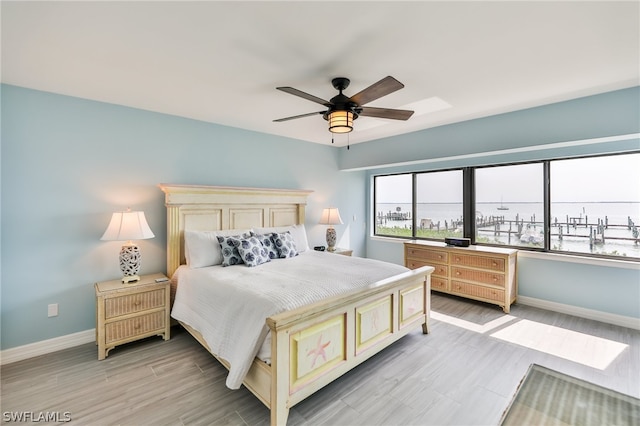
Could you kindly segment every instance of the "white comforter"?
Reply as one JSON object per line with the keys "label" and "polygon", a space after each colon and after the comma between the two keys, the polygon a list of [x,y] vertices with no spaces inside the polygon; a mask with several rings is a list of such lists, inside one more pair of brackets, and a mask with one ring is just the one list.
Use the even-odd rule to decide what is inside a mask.
{"label": "white comforter", "polygon": [[200,332],[211,349],[215,354],[229,362],[230,369],[226,384],[231,389],[239,388],[269,330],[265,321],[266,317],[355,289],[364,287],[379,280],[408,271],[405,267],[376,260],[311,251],[307,251],[291,259],[279,259],[254,267],[242,265],[227,267],[217,266],[193,269],[182,265],[173,276],[179,281],[171,316],[187,324]]}

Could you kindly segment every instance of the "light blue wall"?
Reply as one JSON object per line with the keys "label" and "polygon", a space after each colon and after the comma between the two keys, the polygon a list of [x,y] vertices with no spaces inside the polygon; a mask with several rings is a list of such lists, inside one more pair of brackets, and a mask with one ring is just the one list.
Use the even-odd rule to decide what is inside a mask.
{"label": "light blue wall", "polygon": [[[165,270],[166,219],[162,193],[157,187],[158,182],[312,189],[306,223],[311,245],[324,244],[324,228],[316,224],[322,208],[331,204],[340,207],[345,224],[338,227],[339,245],[354,247],[355,253],[402,264],[402,244],[379,241],[368,236],[371,175],[380,172],[422,170],[590,152],[608,152],[640,149],[637,139],[532,151],[514,152],[488,157],[483,152],[640,132],[640,87],[554,105],[436,128],[397,137],[355,145],[346,150],[123,107],[10,86],[2,84],[1,137],[1,274],[0,291],[1,350],[93,328],[95,315],[93,282],[119,277],[117,259],[120,243],[99,241],[112,212],[128,207],[143,210],[157,238],[140,242],[143,255],[142,274]],[[638,295],[640,272],[636,269],[619,269],[532,259],[522,261],[519,275],[521,295],[640,318]],[[47,319],[47,304],[59,303],[60,316]],[[392,163],[418,160],[430,161],[421,165],[389,167]],[[477,156],[440,161],[436,158],[468,154]],[[614,281],[619,292],[606,292]]]}
{"label": "light blue wall", "polygon": [[[351,146],[351,155],[343,155],[340,159],[340,169],[347,170],[362,168],[379,168],[407,162],[428,161],[466,155],[465,161],[454,163],[465,165],[470,161],[481,165],[494,160],[475,155],[508,149],[512,151],[499,157],[505,162],[542,158],[549,152],[531,152],[531,147],[546,146],[553,147],[553,144],[637,133],[640,128],[640,86],[628,89],[488,117],[429,129]],[[557,155],[572,154],[581,154],[592,149],[590,144],[581,147],[553,148],[561,150]],[[613,151],[618,148],[604,143],[604,153]],[[429,167],[441,168],[443,163]],[[632,146],[638,147],[637,138]]]}
{"label": "light blue wall", "polygon": [[[330,147],[140,110],[10,86],[2,85],[1,201],[2,205],[1,260],[1,348],[6,349],[93,328],[95,320],[94,282],[120,277],[117,261],[121,243],[99,241],[113,212],[129,207],[144,211],[156,238],[139,242],[143,258],[142,273],[162,272],[166,267],[166,224],[163,192],[156,186],[160,183],[199,184],[306,189],[314,190],[308,201],[306,225],[311,245],[323,244],[325,228],[317,224],[322,208],[331,205],[339,206],[345,224],[337,227],[339,244],[353,248],[358,255],[365,255],[365,172],[343,172],[338,169],[340,150]],[[47,319],[47,304],[59,303],[59,316]]]}
{"label": "light blue wall", "polygon": [[604,267],[596,265],[569,263],[561,261],[545,260],[533,258],[522,258],[518,260],[519,276],[519,295],[604,312],[635,318],[640,318],[640,270],[611,267]]}
{"label": "light blue wall", "polygon": [[[377,174],[440,169],[590,154],[640,150],[640,141],[637,137],[630,139],[619,139],[612,136],[640,133],[640,87],[627,89],[544,106],[425,130],[393,138],[388,138],[352,147],[352,153],[341,157],[341,169],[367,169],[367,204],[371,203],[372,177]],[[629,317],[640,318],[640,269],[635,264],[625,268],[590,265],[554,260],[520,258],[518,267],[519,295]],[[367,237],[367,256],[396,263],[403,263],[403,245],[397,241]],[[421,164],[398,166],[393,164],[421,160]],[[558,143],[581,140],[586,142],[564,145]],[[591,139],[613,137],[597,143]]]}

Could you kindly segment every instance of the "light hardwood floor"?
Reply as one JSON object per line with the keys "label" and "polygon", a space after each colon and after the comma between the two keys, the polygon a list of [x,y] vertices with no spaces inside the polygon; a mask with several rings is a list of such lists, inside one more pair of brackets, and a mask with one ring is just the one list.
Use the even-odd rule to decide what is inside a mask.
{"label": "light hardwood floor", "polygon": [[[640,332],[516,304],[508,317],[496,306],[435,294],[432,299],[434,316],[431,335],[412,333],[293,408],[289,417],[288,425],[496,425],[530,364],[536,363],[636,397],[640,397]],[[96,345],[88,344],[3,366],[1,370],[1,407],[4,421],[6,412],[50,412],[69,413],[73,425],[263,425],[269,422],[269,411],[246,389],[231,391],[224,386],[226,370],[187,333],[174,327],[171,340],[166,342],[157,337],[119,347],[111,351],[107,360],[98,361]],[[507,341],[491,335],[518,325],[547,335],[541,342],[532,338],[527,344],[549,351],[543,343],[556,338],[559,353],[554,355]],[[606,368],[584,365],[593,359],[599,361],[616,350],[621,351]]]}

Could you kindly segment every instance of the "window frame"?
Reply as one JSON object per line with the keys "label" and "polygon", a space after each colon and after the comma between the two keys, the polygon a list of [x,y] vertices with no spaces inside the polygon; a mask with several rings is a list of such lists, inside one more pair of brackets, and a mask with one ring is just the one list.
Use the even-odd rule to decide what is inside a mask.
{"label": "window frame", "polygon": [[[467,204],[465,201],[466,197],[465,188],[466,174],[470,173],[470,167],[457,167],[455,168],[450,168],[424,171],[404,172],[382,174],[373,176],[372,206],[373,228],[373,236],[389,238],[412,239],[417,239],[439,241],[444,241],[444,239],[438,239],[422,237],[418,237],[415,235],[417,223],[417,183],[418,175],[429,173],[437,173],[453,171],[462,171],[463,193],[462,204],[463,202],[463,221],[465,224],[463,233],[465,237],[469,237],[466,234],[466,224],[468,219],[465,207]],[[404,237],[393,235],[380,234],[376,233],[377,221],[376,210],[377,202],[376,179],[382,177],[397,176],[401,175],[411,175],[411,183],[411,226],[412,236],[408,237]]]}
{"label": "window frame", "polygon": [[549,206],[548,197],[548,176],[549,160],[539,160],[535,161],[526,161],[510,163],[488,165],[471,167],[474,181],[473,186],[474,192],[471,205],[473,206],[474,218],[476,209],[475,187],[476,179],[475,175],[476,171],[480,169],[537,164],[542,164],[542,170],[541,183],[543,187],[543,227],[544,243],[542,247],[535,247],[512,244],[497,244],[478,242],[476,238],[475,220],[473,220],[473,233],[469,236],[472,244],[480,246],[502,247],[523,250],[527,250],[541,252],[548,251],[550,232],[550,226],[546,226],[551,222],[547,222]]}
{"label": "window frame", "polygon": [[[422,237],[416,236],[417,190],[417,178],[419,174],[461,170],[463,174],[463,234],[465,238],[469,238],[472,245],[511,248],[526,251],[558,254],[596,258],[631,261],[640,263],[640,257],[633,257],[618,255],[580,252],[561,250],[551,249],[551,195],[552,181],[550,173],[551,165],[554,161],[571,160],[585,158],[610,157],[621,155],[627,155],[640,154],[640,149],[624,152],[562,157],[538,160],[512,162],[477,166],[463,166],[459,167],[383,174],[373,176],[373,195],[372,214],[373,220],[372,237],[395,238],[403,240],[426,240],[443,242],[444,239]],[[544,243],[542,247],[526,247],[518,245],[484,243],[476,241],[475,216],[476,205],[475,182],[475,170],[491,167],[522,165],[526,164],[542,164],[543,206],[543,225]],[[376,181],[377,177],[394,176],[399,175],[411,175],[412,188],[411,213],[412,219],[411,236],[406,237],[402,236],[381,234],[377,233],[376,210],[377,200]]]}

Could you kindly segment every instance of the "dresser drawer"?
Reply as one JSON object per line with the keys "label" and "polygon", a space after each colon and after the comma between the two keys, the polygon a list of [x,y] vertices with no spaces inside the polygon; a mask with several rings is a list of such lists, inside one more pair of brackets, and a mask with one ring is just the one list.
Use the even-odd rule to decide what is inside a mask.
{"label": "dresser drawer", "polygon": [[448,273],[448,266],[446,265],[437,264],[413,259],[406,259],[406,267],[412,269],[416,269],[423,266],[431,266],[435,268],[431,275],[436,276],[447,278],[449,274]]}
{"label": "dresser drawer", "polygon": [[445,251],[435,250],[408,246],[406,249],[406,257],[411,258],[418,259],[427,262],[443,263],[446,264],[449,259],[449,254]]}
{"label": "dresser drawer", "polygon": [[432,274],[431,281],[431,289],[434,290],[447,291],[448,289],[448,281],[446,278],[442,278],[434,277]]}
{"label": "dresser drawer", "polygon": [[104,300],[105,308],[105,319],[108,319],[124,315],[161,307],[165,306],[166,297],[164,288],[150,291],[131,294],[127,294],[120,296],[107,298]]}
{"label": "dresser drawer", "polygon": [[505,286],[505,275],[503,274],[486,271],[457,267],[451,266],[451,279],[472,281],[503,287]]}
{"label": "dresser drawer", "polygon": [[429,263],[425,262],[421,260],[413,259],[406,259],[405,264],[406,267],[410,269],[416,269],[423,266],[433,266]]}
{"label": "dresser drawer", "polygon": [[446,278],[449,276],[449,267],[446,265],[433,264],[435,265],[430,265],[434,267],[434,271],[432,272],[432,276],[436,276]]}
{"label": "dresser drawer", "polygon": [[126,319],[105,324],[105,336],[107,345],[111,343],[116,342],[155,331],[164,331],[166,326],[166,312],[163,310]]}
{"label": "dresser drawer", "polygon": [[452,288],[451,289],[452,292],[475,297],[479,298],[488,299],[493,301],[504,302],[505,298],[505,293],[503,290],[460,282],[456,281],[452,281],[451,284]]}
{"label": "dresser drawer", "polygon": [[454,253],[451,257],[451,264],[456,265],[480,268],[503,272],[506,270],[505,262],[504,258],[479,256]]}

